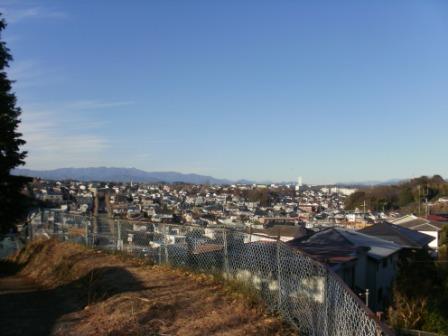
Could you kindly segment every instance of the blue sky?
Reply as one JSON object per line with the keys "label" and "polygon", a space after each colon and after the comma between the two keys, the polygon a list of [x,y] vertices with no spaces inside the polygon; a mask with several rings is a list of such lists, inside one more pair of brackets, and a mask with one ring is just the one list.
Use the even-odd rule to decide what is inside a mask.
{"label": "blue sky", "polygon": [[65,167],[108,166],[135,167],[150,171],[164,170],[197,173],[235,179],[246,178],[261,180],[292,180],[301,175],[308,184],[398,178],[437,173],[448,176],[448,5],[446,1],[165,1],[28,1],[0,0],[0,8],[9,24],[4,36],[15,58],[10,72],[23,112],[21,129],[28,144],[27,167],[37,169]]}

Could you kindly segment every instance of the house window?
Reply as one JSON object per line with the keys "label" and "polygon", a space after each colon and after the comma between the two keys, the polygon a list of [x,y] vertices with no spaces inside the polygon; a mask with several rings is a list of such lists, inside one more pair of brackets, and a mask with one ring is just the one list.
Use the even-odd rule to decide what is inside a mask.
{"label": "house window", "polygon": [[384,267],[385,269],[388,265],[388,259],[384,259],[382,262],[383,269]]}

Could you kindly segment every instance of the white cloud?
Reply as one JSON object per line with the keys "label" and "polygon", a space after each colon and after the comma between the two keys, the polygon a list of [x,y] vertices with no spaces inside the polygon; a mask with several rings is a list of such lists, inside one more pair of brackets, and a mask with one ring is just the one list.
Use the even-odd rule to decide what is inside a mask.
{"label": "white cloud", "polygon": [[74,111],[78,111],[99,110],[127,106],[134,104],[134,101],[122,101],[118,100],[108,101],[96,99],[97,100],[78,100],[47,103],[44,104],[40,103],[27,104],[27,107],[35,110],[44,111],[53,110]]}
{"label": "white cloud", "polygon": [[80,100],[73,102],[69,103],[66,107],[68,108],[85,110],[96,109],[112,108],[117,107],[126,106],[134,104],[134,102],[132,101],[112,101],[108,102],[99,100]]}
{"label": "white cloud", "polygon": [[0,12],[4,13],[4,16],[8,23],[15,23],[29,19],[63,19],[67,17],[67,14],[64,12],[50,9],[41,7],[18,8],[13,5],[8,7],[0,7]]}
{"label": "white cloud", "polygon": [[64,79],[58,71],[57,69],[53,69],[49,70],[40,63],[33,60],[21,60],[19,61],[15,61],[10,64],[10,68],[8,70],[8,76],[14,83],[13,85],[14,89],[22,89],[32,87],[34,88],[53,84],[57,83],[58,84],[64,82]]}
{"label": "white cloud", "polygon": [[79,116],[67,118],[67,113],[64,113],[62,109],[52,108],[47,110],[32,108],[25,105],[23,108],[22,122],[19,129],[27,143],[23,148],[28,151],[27,166],[34,168],[42,168],[59,167],[90,162],[97,162],[99,157],[109,146],[109,142],[107,138],[98,134],[98,132],[105,123],[92,121]]}
{"label": "white cloud", "polygon": [[[108,138],[98,133],[110,122],[106,119],[97,119],[92,111],[117,108],[133,104],[133,101],[117,100],[107,101],[99,99],[87,100],[83,99],[70,101],[37,103],[27,103],[21,99],[19,94],[19,105],[23,109],[22,122],[19,129],[27,143],[23,148],[28,151],[27,166],[34,168],[45,168],[81,165],[89,163],[95,165],[101,163],[101,157],[111,145]],[[9,70],[9,78],[17,81],[14,85],[15,89],[32,86],[38,86],[48,84],[48,78],[58,78],[49,75],[39,63],[31,60],[16,62]]]}
{"label": "white cloud", "polygon": [[22,82],[28,81],[29,80],[33,80],[43,75],[43,71],[41,69],[35,61],[28,60],[26,61],[19,61],[11,63],[11,65],[8,71],[8,74],[11,80]]}

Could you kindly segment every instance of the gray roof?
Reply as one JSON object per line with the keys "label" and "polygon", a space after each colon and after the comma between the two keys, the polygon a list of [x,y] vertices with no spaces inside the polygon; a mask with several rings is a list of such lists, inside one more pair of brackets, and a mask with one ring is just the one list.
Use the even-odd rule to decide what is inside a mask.
{"label": "gray roof", "polygon": [[333,264],[342,263],[353,260],[357,258],[358,248],[347,240],[337,232],[332,230],[324,230],[325,233],[321,235],[316,234],[314,239],[305,240],[300,238],[289,241],[285,244],[293,248],[301,250],[313,256],[323,262]]}
{"label": "gray roof", "polygon": [[369,249],[367,253],[371,258],[378,259],[383,259],[399,251],[402,247],[392,242],[379,238],[367,235],[357,231],[339,228],[330,228],[317,233],[304,242],[308,244],[312,243],[316,244],[317,243],[334,246],[339,246],[345,250],[348,241],[353,247],[358,248],[364,247]]}
{"label": "gray roof", "polygon": [[391,241],[399,245],[403,248],[415,248],[419,249],[423,248],[429,244],[435,238],[429,235],[407,228],[403,226],[386,222],[382,222],[365,228],[359,231],[359,232],[380,238],[386,240]]}
{"label": "gray roof", "polygon": [[358,247],[369,247],[368,255],[375,259],[381,259],[389,256],[399,251],[401,247],[395,243],[379,238],[367,235],[357,231],[342,229],[338,228],[334,230],[336,230],[348,240],[353,244]]}
{"label": "gray roof", "polygon": [[412,230],[421,231],[438,231],[442,230],[442,225],[438,223],[434,223],[427,220],[424,220],[418,219],[416,220],[415,220],[403,223],[397,224],[406,228],[408,228]]}
{"label": "gray roof", "polygon": [[439,231],[443,229],[444,224],[430,221],[430,220],[423,218],[417,217],[413,215],[404,216],[389,221],[392,223],[412,230],[419,231]]}

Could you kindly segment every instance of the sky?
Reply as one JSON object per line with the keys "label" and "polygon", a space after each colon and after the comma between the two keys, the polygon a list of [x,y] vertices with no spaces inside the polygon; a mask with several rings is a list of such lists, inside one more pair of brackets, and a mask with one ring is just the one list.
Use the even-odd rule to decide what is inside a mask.
{"label": "sky", "polygon": [[448,2],[425,0],[283,1],[194,1],[26,1],[0,0],[0,9],[9,25],[2,36],[15,58],[8,75],[15,81],[14,88],[23,111],[21,128],[28,153],[26,168],[35,169],[106,166],[139,168],[148,171],[173,171],[211,175],[218,178],[287,181],[302,176],[305,183],[325,183],[379,180],[437,174],[448,177]]}

